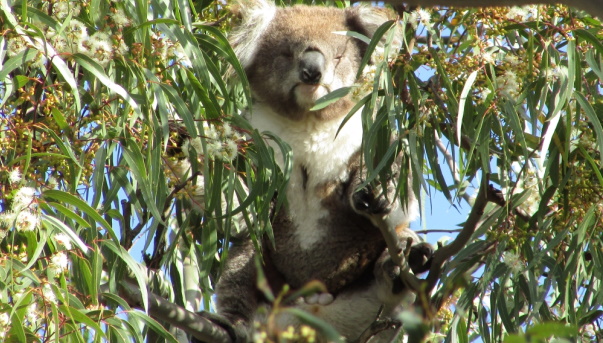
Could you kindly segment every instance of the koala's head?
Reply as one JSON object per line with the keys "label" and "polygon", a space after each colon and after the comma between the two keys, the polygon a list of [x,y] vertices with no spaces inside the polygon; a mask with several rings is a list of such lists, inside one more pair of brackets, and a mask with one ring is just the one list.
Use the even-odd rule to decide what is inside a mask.
{"label": "koala's head", "polygon": [[268,105],[277,113],[293,120],[301,120],[311,115],[323,120],[328,120],[345,116],[354,104],[348,96],[319,111],[309,112],[319,98],[336,89],[354,84],[359,66],[366,50],[367,44],[358,39],[344,35],[342,31],[354,31],[370,37],[380,25],[391,18],[391,12],[382,9],[359,6],[343,9],[313,6],[297,6],[285,8],[277,8],[272,4],[261,0],[250,4],[242,4],[241,12],[242,22],[231,38],[235,51],[243,66],[250,84],[254,100]]}

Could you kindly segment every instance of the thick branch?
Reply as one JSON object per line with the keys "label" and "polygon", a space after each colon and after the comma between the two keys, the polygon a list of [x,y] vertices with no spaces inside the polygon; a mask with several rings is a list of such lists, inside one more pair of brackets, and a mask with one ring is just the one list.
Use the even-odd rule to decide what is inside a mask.
{"label": "thick branch", "polygon": [[[149,292],[148,302],[149,306],[148,310],[151,317],[169,324],[182,330],[203,342],[228,343],[233,342],[225,329],[205,318],[193,312],[187,310],[165,299]],[[120,286],[119,295],[128,302],[131,307],[142,308],[142,298],[141,291],[134,283],[127,281],[120,281]]]}
{"label": "thick branch", "polygon": [[439,5],[442,6],[467,7],[484,7],[521,6],[535,4],[549,4],[547,5],[561,4],[580,9],[586,11],[593,16],[603,18],[603,0],[578,0],[574,1],[564,0],[559,1],[549,0],[464,0],[392,0],[387,1],[393,5],[399,5],[406,4],[410,6],[418,6],[427,7]]}

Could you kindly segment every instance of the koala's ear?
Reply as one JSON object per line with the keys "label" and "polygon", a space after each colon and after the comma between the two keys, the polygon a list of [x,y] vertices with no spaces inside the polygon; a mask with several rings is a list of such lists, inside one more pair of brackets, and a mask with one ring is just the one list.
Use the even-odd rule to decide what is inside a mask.
{"label": "koala's ear", "polygon": [[[376,7],[364,6],[357,6],[353,7],[345,8],[346,20],[347,24],[351,31],[354,31],[362,34],[370,38],[372,38],[376,30],[387,21],[396,19],[397,17],[396,13],[389,9]],[[397,50],[402,46],[401,32],[397,26],[391,29],[396,30],[392,47]],[[381,44],[385,44],[385,35],[381,40]]]}
{"label": "koala's ear", "polygon": [[233,48],[243,67],[247,69],[253,61],[253,58],[257,51],[261,36],[265,31],[274,17],[277,9],[273,1],[267,0],[242,0],[237,3],[235,10],[240,18],[241,22],[231,34],[229,39]]}

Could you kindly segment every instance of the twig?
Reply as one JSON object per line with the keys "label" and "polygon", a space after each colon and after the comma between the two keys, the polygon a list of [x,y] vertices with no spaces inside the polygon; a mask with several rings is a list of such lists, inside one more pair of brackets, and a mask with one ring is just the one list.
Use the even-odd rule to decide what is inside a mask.
{"label": "twig", "polygon": [[414,230],[415,233],[420,234],[440,233],[458,233],[462,231],[462,229],[428,229],[424,230]]}

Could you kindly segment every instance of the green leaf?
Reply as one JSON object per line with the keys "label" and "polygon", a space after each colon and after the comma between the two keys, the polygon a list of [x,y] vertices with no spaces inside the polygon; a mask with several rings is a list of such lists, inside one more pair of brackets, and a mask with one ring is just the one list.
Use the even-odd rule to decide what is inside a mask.
{"label": "green leaf", "polygon": [[360,78],[364,69],[364,67],[368,64],[375,49],[380,42],[381,39],[387,31],[395,25],[395,21],[391,20],[385,22],[377,29],[373,35],[364,55],[361,61],[358,72],[357,71],[356,79]]}
{"label": "green leaf", "polygon": [[[593,126],[595,133],[599,152],[603,154],[603,127],[599,118],[591,105],[582,93],[576,91],[574,94],[577,101],[584,111],[588,119]],[[599,164],[603,169],[603,159],[599,159]]]}
{"label": "green leaf", "polygon": [[549,322],[545,323],[540,323],[533,326],[527,329],[526,334],[532,336],[530,337],[537,340],[544,339],[555,336],[560,337],[576,337],[578,333],[577,327],[566,325],[565,323],[557,322]]}
{"label": "green leaf", "polygon": [[64,305],[59,305],[58,307],[61,312],[66,318],[68,320],[74,321],[76,323],[80,323],[85,325],[94,329],[96,333],[102,337],[106,337],[103,331],[100,326],[94,321],[87,316],[82,312],[76,308]]}
{"label": "green leaf", "polygon": [[315,105],[309,111],[316,111],[324,108],[344,97],[350,92],[353,87],[342,87],[331,92],[322,97],[317,100]]}
{"label": "green leaf", "polygon": [[157,190],[153,188],[149,181],[149,175],[144,162],[142,153],[137,143],[134,139],[130,138],[126,140],[126,144],[123,148],[123,155],[130,170],[137,182],[147,206],[156,220],[161,220],[162,216],[155,202],[156,196],[152,193]]}
{"label": "green leaf", "polygon": [[179,343],[179,341],[169,332],[160,324],[155,320],[147,315],[136,311],[129,311],[128,315],[145,323],[148,328],[152,330],[163,338],[168,342]]}
{"label": "green leaf", "polygon": [[[99,215],[97,211],[89,206],[86,202],[70,194],[62,191],[54,190],[47,190],[42,193],[43,198],[51,198],[71,205],[78,209],[88,216],[89,216],[91,221],[92,219],[91,225],[96,226],[97,223],[102,226],[109,234],[114,241],[118,242],[118,240],[114,233],[112,228],[110,224],[103,218]],[[49,221],[53,221],[56,219],[50,219],[53,217],[47,217]],[[69,235],[69,232],[65,232],[65,233]]]}
{"label": "green leaf", "polygon": [[7,76],[14,70],[21,67],[25,67],[26,63],[34,59],[37,55],[38,51],[34,49],[26,49],[13,57],[9,59],[1,66],[0,73],[0,81],[7,82]]}
{"label": "green leaf", "polygon": [[109,249],[119,257],[127,266],[129,270],[134,276],[139,287],[143,305],[144,310],[148,311],[149,307],[148,300],[148,294],[146,278],[141,267],[125,249],[121,245],[117,244],[112,241],[104,241],[103,246]]}
{"label": "green leaf", "polygon": [[88,254],[88,248],[86,245],[74,231],[63,223],[54,217],[43,214],[42,217],[42,224],[49,228],[53,227],[66,234],[84,254]]}
{"label": "green leaf", "polygon": [[[73,55],[74,60],[85,69],[97,78],[101,83],[105,85],[110,92],[113,92],[121,96],[132,108],[136,112],[140,112],[139,106],[137,104],[127,91],[123,87],[116,83],[108,76],[106,74],[103,68],[96,62],[89,57],[82,54],[78,53]],[[77,98],[79,99],[79,95]]]}
{"label": "green leaf", "polygon": [[461,133],[466,101],[469,93],[477,76],[477,70],[470,73],[465,83],[461,92],[459,101],[457,123],[456,127],[457,133],[457,142],[461,142]]}

